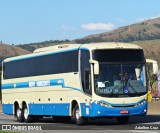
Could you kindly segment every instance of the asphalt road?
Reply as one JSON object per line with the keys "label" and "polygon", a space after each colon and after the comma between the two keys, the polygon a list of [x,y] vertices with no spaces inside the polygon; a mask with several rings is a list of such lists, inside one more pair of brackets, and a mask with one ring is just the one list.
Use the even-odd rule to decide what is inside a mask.
{"label": "asphalt road", "polygon": [[[38,126],[43,125],[42,129],[46,129],[49,125],[49,129],[60,130],[62,131],[60,132],[71,132],[75,129],[77,133],[81,132],[81,130],[87,130],[88,133],[92,131],[92,133],[95,132],[104,132],[104,131],[108,133],[109,132],[123,132],[121,133],[128,132],[133,132],[156,133],[160,133],[160,116],[156,115],[148,115],[146,116],[134,116],[130,117],[129,123],[125,125],[118,125],[116,119],[103,119],[89,120],[87,124],[83,126],[78,126],[74,124],[74,121],[73,121],[66,123],[60,122],[62,123],[57,123],[51,118],[46,118],[42,119],[37,122],[27,124],[27,126]],[[0,124],[7,125],[11,124],[14,125],[21,124],[22,126],[26,124],[27,123],[21,123],[17,122],[13,115],[6,115],[2,113],[0,113]],[[158,130],[151,130],[145,129],[149,127],[150,129],[150,126],[155,127],[155,128],[158,127]],[[139,126],[144,129],[142,130],[135,130],[136,126]],[[50,132],[46,130],[42,132]],[[24,131],[27,132],[32,132],[30,131]],[[53,132],[52,130],[51,132]]]}

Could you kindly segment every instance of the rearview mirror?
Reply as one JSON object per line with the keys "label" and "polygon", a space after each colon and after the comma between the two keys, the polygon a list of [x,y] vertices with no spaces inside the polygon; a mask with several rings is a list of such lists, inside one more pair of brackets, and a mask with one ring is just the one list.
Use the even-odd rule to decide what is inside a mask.
{"label": "rearview mirror", "polygon": [[94,73],[95,75],[99,75],[99,62],[95,60],[89,60],[90,63],[94,65]]}
{"label": "rearview mirror", "polygon": [[158,74],[158,64],[157,63],[153,63],[153,74]]}
{"label": "rearview mirror", "polygon": [[140,70],[141,72],[140,68],[135,68],[135,71],[137,80],[140,80]]}
{"label": "rearview mirror", "polygon": [[153,70],[153,74],[158,74],[158,65],[157,61],[149,59],[146,59],[146,63],[152,63]]}

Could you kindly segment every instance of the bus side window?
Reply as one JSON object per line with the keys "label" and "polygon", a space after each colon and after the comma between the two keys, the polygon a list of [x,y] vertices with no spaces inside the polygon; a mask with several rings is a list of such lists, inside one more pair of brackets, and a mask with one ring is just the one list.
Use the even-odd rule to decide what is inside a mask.
{"label": "bus side window", "polygon": [[87,68],[84,72],[84,77],[85,75],[84,80],[84,92],[89,93],[87,94],[92,94],[91,88],[90,85],[90,80],[91,82],[90,77],[90,70],[88,69]]}

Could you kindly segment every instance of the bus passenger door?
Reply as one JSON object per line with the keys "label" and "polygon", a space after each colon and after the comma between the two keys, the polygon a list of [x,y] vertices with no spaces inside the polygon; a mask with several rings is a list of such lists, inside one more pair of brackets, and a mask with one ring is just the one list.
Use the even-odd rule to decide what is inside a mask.
{"label": "bus passenger door", "polygon": [[90,69],[85,69],[84,72],[84,84],[83,88],[84,92],[91,95],[92,93],[91,87],[91,83],[90,80],[91,82],[90,78],[91,80],[90,75]]}
{"label": "bus passenger door", "polygon": [[89,61],[90,57],[90,54],[88,50],[81,50],[81,58],[80,62],[81,74],[81,82],[83,91],[87,94],[92,95],[91,83],[91,79],[90,76],[91,78],[90,72],[91,68],[90,70],[90,65]]}

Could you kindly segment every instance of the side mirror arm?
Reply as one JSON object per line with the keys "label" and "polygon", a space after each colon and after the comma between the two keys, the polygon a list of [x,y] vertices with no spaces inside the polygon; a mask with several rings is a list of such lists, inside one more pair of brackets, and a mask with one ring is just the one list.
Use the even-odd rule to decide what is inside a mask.
{"label": "side mirror arm", "polygon": [[94,73],[95,75],[99,75],[99,62],[95,60],[89,60],[90,64],[94,64]]}

